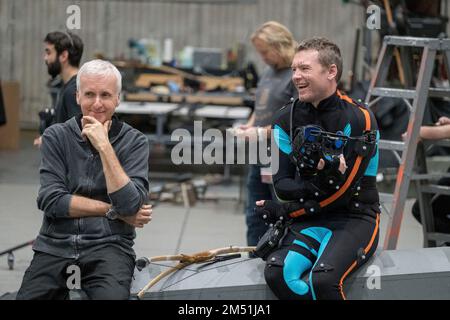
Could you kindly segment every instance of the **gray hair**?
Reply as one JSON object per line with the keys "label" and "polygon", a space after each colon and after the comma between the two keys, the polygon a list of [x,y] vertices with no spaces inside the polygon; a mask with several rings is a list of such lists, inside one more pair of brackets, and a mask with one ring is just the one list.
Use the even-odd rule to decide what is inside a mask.
{"label": "gray hair", "polygon": [[113,64],[108,61],[103,60],[99,59],[95,59],[87,62],[83,64],[79,70],[77,75],[76,82],[77,90],[80,91],[80,79],[82,75],[96,75],[107,76],[114,75],[116,79],[117,83],[117,91],[119,95],[122,87],[122,78],[121,74],[117,68]]}

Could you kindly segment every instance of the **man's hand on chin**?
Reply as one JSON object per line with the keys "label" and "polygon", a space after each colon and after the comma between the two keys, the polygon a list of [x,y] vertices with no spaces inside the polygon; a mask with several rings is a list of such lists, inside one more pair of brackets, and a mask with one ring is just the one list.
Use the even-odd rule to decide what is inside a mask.
{"label": "man's hand on chin", "polygon": [[82,125],[83,129],[81,135],[89,140],[93,146],[97,151],[101,151],[104,148],[109,145],[109,141],[108,134],[111,124],[111,120],[106,120],[103,124],[93,117],[89,116],[84,116],[82,119]]}

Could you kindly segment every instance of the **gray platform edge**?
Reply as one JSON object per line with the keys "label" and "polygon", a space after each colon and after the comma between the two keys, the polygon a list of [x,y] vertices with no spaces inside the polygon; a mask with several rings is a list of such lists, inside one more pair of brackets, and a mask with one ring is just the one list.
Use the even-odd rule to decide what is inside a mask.
{"label": "gray platform edge", "polygon": [[[344,284],[344,291],[348,299],[355,300],[407,300],[450,299],[450,247],[445,247],[410,250],[395,250],[378,252],[364,265],[347,279]],[[260,259],[239,258],[233,260],[217,263],[198,270],[199,265],[191,266],[186,269],[180,270],[160,281],[144,295],[143,299],[154,300],[270,300],[276,298],[265,283],[264,276],[265,262]],[[131,292],[134,296],[146,283],[160,272],[168,268],[162,263],[150,265],[140,272],[135,270],[134,280],[132,284]],[[376,285],[377,272],[379,276],[379,288],[368,289],[368,285]]]}

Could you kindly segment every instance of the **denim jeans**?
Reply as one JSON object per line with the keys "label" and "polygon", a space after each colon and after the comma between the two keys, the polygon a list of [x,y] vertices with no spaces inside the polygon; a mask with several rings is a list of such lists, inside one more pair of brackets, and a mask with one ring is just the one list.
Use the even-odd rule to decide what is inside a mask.
{"label": "denim jeans", "polygon": [[259,200],[270,200],[274,199],[272,188],[272,185],[261,182],[260,170],[260,166],[256,165],[250,165],[247,180],[247,202],[245,212],[246,216],[247,234],[247,245],[252,246],[256,246],[260,238],[266,231],[268,227],[265,223],[263,219],[255,214],[254,209],[256,205],[255,202]]}
{"label": "denim jeans", "polygon": [[69,266],[77,266],[80,270],[80,282],[81,288],[86,294],[89,299],[98,300],[124,300],[129,299],[131,283],[135,264],[134,258],[120,249],[112,246],[104,246],[96,250],[92,251],[78,259],[71,259],[58,257],[41,252],[35,251],[33,259],[30,265],[24,275],[21,287],[16,298],[18,300],[63,300],[68,298],[69,290],[67,283],[70,272],[67,271]]}

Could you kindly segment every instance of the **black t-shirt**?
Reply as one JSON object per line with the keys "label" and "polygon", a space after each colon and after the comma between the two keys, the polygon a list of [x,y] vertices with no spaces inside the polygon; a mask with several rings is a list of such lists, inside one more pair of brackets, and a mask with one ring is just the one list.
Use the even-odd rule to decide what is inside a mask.
{"label": "black t-shirt", "polygon": [[74,116],[81,114],[81,109],[76,100],[76,74],[66,83],[63,86],[56,104],[55,117],[56,123],[62,123],[66,121]]}

